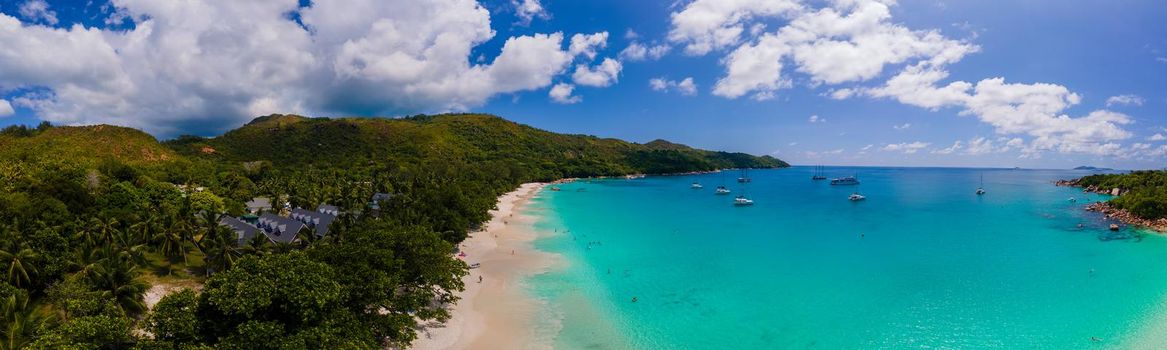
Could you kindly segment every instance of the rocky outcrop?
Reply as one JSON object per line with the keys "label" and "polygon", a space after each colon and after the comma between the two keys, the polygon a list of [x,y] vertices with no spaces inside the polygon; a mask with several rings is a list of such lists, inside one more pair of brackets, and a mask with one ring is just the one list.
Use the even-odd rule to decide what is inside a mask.
{"label": "rocky outcrop", "polygon": [[1115,196],[1119,196],[1128,191],[1120,188],[1103,188],[1096,185],[1084,186],[1086,187],[1081,186],[1078,179],[1071,180],[1059,180],[1055,182],[1055,186],[1072,187],[1083,187],[1083,192],[1103,194]]}
{"label": "rocky outcrop", "polygon": [[1086,206],[1086,210],[1101,213],[1107,218],[1117,220],[1125,224],[1148,228],[1160,233],[1167,232],[1167,218],[1162,218],[1155,220],[1145,219],[1137,216],[1124,209],[1116,208],[1106,202],[1095,202]]}

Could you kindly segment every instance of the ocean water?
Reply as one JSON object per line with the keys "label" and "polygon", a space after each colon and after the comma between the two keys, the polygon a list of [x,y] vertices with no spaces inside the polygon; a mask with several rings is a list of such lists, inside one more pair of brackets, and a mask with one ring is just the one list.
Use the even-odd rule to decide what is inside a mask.
{"label": "ocean water", "polygon": [[[984,349],[1167,348],[1163,334],[1167,329],[1167,238],[1124,228],[1116,233],[1107,230],[1108,221],[1082,207],[1105,197],[1053,186],[1052,180],[1082,176],[1082,172],[1060,171],[917,168],[827,168],[828,177],[858,174],[861,186],[830,186],[827,181],[811,181],[812,167],[751,171],[752,184],[736,184],[737,172],[631,180],[615,179],[565,184],[560,192],[545,191],[532,203],[532,211],[541,217],[535,227],[549,234],[535,242],[536,248],[563,255],[566,266],[528,279],[524,284],[532,295],[546,303],[538,319],[539,336],[559,349],[892,349],[903,348]],[[743,191],[757,202],[753,207],[733,207],[732,197]],[[712,190],[723,183],[735,193],[717,197]],[[867,196],[867,201],[850,202],[847,195],[857,190]],[[987,195],[974,195],[982,176]],[[689,189],[693,180],[704,184],[704,190]]]}

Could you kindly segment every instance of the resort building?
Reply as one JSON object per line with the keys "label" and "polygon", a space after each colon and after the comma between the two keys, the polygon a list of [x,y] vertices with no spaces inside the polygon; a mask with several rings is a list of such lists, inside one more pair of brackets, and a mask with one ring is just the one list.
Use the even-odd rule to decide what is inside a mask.
{"label": "resort building", "polygon": [[380,203],[388,201],[395,195],[387,193],[375,193],[372,197],[370,204],[371,210],[380,210]]}
{"label": "resort building", "polygon": [[334,216],[339,216],[340,212],[339,208],[336,206],[326,204],[322,204],[317,207],[317,212],[327,214]]}
{"label": "resort building", "polygon": [[223,216],[219,222],[223,226],[231,228],[237,235],[237,245],[241,246],[246,244],[252,240],[259,232],[258,228],[237,218],[229,216]]}
{"label": "resort building", "polygon": [[271,202],[270,198],[260,197],[256,197],[251,200],[245,203],[248,213],[253,214],[257,214],[262,211],[269,211],[272,209]]}
{"label": "resort building", "polygon": [[312,211],[300,208],[292,209],[291,218],[299,221],[305,224],[310,228],[313,229],[317,237],[324,237],[328,232],[330,224],[336,219],[335,215],[330,214],[318,211]]}
{"label": "resort building", "polygon": [[264,213],[259,217],[258,226],[267,237],[272,241],[276,243],[290,243],[294,241],[298,232],[307,226],[302,222],[270,213]]}

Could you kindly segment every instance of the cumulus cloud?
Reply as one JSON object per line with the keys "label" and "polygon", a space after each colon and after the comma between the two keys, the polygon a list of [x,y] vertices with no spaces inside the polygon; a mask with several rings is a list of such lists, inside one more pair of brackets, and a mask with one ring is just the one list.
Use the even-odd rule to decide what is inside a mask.
{"label": "cumulus cloud", "polygon": [[917,141],[916,142],[908,143],[888,144],[884,146],[881,150],[891,152],[901,152],[905,154],[914,154],[921,150],[926,148],[932,144],[929,143]]}
{"label": "cumulus cloud", "polygon": [[[186,1],[112,0],[119,14],[135,24],[133,29],[119,31],[85,27],[55,28],[23,22],[5,13],[0,15],[0,94],[15,92],[12,103],[34,110],[40,118],[60,124],[108,123],[142,128],[156,134],[170,135],[187,130],[209,131],[204,126],[228,127],[266,113],[377,115],[464,110],[481,105],[496,95],[545,88],[582,56],[590,59],[606,40],[608,33],[572,36],[569,44],[562,33],[533,34],[506,38],[498,55],[472,65],[471,50],[497,35],[490,27],[490,13],[473,0],[393,1],[359,0],[343,2],[319,1],[302,8],[297,0],[245,1],[190,0]],[[288,13],[297,13],[303,25],[289,18]]]}
{"label": "cumulus cloud", "polygon": [[687,77],[679,81],[669,80],[663,77],[649,79],[649,86],[655,91],[660,91],[665,92],[671,90],[675,90],[683,95],[690,96],[697,94],[697,86],[692,77]]}
{"label": "cumulus cloud", "polygon": [[[1167,137],[1160,133],[1157,133],[1147,138],[1147,140],[1152,141],[1162,141],[1167,140]],[[2,106],[0,106],[0,111],[2,111]],[[3,113],[1,112],[0,112],[1,115]]]}
{"label": "cumulus cloud", "polygon": [[571,55],[584,55],[591,59],[595,57],[597,53],[597,50],[605,48],[607,44],[608,31],[591,34],[576,34],[571,37],[570,45],[568,50]]}
{"label": "cumulus cloud", "polygon": [[893,125],[893,129],[898,130],[906,130],[910,128],[912,126],[911,123],[905,123],[901,125]]}
{"label": "cumulus cloud", "polygon": [[[714,85],[713,94],[729,98],[749,97],[756,100],[771,99],[779,90],[793,86],[794,73],[803,73],[809,86],[832,85],[824,95],[839,100],[861,96],[893,99],[902,103],[932,110],[955,107],[962,115],[973,116],[994,127],[1001,136],[1027,136],[1032,140],[1025,150],[1032,153],[1047,151],[1097,154],[1098,150],[1115,149],[1109,144],[1127,139],[1132,135],[1123,128],[1134,121],[1129,116],[1106,110],[1096,110],[1081,116],[1068,116],[1065,111],[1081,102],[1081,97],[1063,86],[1046,83],[1008,83],[1001,77],[983,79],[977,82],[945,81],[949,75],[946,67],[981,49],[975,44],[946,37],[936,30],[914,30],[893,21],[890,9],[896,2],[888,0],[830,0],[821,8],[805,7],[796,2],[774,1],[763,4],[753,1],[708,1],[696,0],[673,16],[669,39],[684,46],[688,54],[703,54],[718,50],[728,51],[721,61],[726,73]],[[842,84],[861,84],[883,76],[892,68],[896,69],[883,84],[874,86],[835,86]],[[1111,98],[1110,105],[1140,103],[1142,99],[1131,94]],[[756,29],[763,20],[786,19],[786,24],[772,30]]]}
{"label": "cumulus cloud", "polygon": [[817,115],[812,115],[808,118],[808,122],[813,123],[825,123],[827,118],[823,118]]}
{"label": "cumulus cloud", "polygon": [[780,16],[798,11],[802,7],[797,0],[697,0],[687,4],[682,11],[671,13],[671,28],[668,35],[668,40],[684,45],[684,51],[691,55],[703,55],[713,50],[723,48],[738,43],[747,23],[750,19]]}
{"label": "cumulus cloud", "polygon": [[656,60],[661,58],[670,51],[671,47],[665,44],[647,46],[633,40],[625,49],[620,52],[619,57],[629,61],[635,61]]}
{"label": "cumulus cloud", "polygon": [[1125,94],[1123,95],[1113,96],[1107,99],[1106,102],[1107,108],[1115,105],[1122,105],[1141,106],[1145,102],[1143,98],[1139,96],[1131,94]]}
{"label": "cumulus cloud", "polygon": [[609,58],[605,58],[602,62],[594,68],[592,68],[585,64],[578,65],[572,76],[574,82],[580,85],[596,87],[606,87],[618,81],[619,74],[622,69],[622,65],[619,61]]}
{"label": "cumulus cloud", "polygon": [[0,98],[0,117],[7,117],[13,115],[15,112],[12,106],[9,101]]}
{"label": "cumulus cloud", "polygon": [[546,19],[550,18],[550,14],[545,9],[542,5],[539,0],[512,0],[511,3],[515,7],[516,15],[519,19],[519,24],[524,25],[530,24],[535,18]]}
{"label": "cumulus cloud", "polygon": [[563,83],[559,83],[552,87],[549,92],[549,96],[552,100],[554,102],[562,104],[574,104],[582,101],[582,98],[578,96],[573,96],[574,85]]}
{"label": "cumulus cloud", "polygon": [[28,0],[19,6],[18,12],[23,17],[33,22],[42,22],[51,25],[55,25],[59,22],[56,16],[56,12],[51,10],[49,4],[44,0]]}

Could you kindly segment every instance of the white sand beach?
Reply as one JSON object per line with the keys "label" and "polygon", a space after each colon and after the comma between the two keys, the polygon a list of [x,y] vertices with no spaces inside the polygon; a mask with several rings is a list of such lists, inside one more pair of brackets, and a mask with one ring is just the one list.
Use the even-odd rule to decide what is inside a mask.
{"label": "white sand beach", "polygon": [[480,263],[482,267],[470,270],[470,274],[464,278],[466,289],[461,295],[461,300],[451,308],[452,317],[446,324],[425,328],[419,334],[419,338],[412,345],[411,349],[515,349],[550,348],[550,344],[538,344],[531,324],[540,305],[538,301],[526,295],[521,284],[522,278],[548,270],[557,262],[557,255],[534,250],[531,243],[539,235],[532,228],[534,217],[524,214],[524,206],[547,184],[529,183],[498,198],[497,210],[491,211],[492,218],[483,231],[475,232],[460,245],[466,255],[463,259],[469,264]]}

